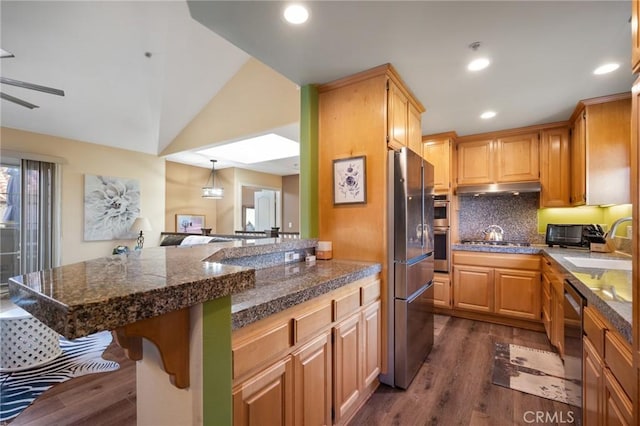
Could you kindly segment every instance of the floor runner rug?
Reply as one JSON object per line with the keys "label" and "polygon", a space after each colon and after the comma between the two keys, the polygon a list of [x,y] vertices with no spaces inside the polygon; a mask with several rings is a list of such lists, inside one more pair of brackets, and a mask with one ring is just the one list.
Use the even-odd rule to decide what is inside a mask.
{"label": "floor runner rug", "polygon": [[81,338],[70,340],[60,337],[60,342],[62,353],[54,360],[31,369],[15,372],[0,373],[0,421],[5,422],[16,417],[38,397],[44,392],[56,384],[64,382],[72,378],[90,374],[117,370],[120,365],[116,362],[104,360],[102,354],[112,341],[111,332],[105,331]]}
{"label": "floor runner rug", "polygon": [[497,385],[575,406],[580,406],[581,381],[580,377],[574,378],[566,377],[562,360],[556,353],[512,344],[495,343],[494,365],[492,382]]}

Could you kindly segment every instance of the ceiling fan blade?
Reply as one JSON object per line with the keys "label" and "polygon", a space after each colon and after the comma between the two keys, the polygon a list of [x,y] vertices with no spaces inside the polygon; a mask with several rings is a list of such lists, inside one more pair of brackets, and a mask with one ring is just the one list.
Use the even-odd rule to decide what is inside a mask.
{"label": "ceiling fan blade", "polygon": [[60,96],[64,96],[65,95],[63,90],[48,87],[25,82],[4,77],[0,77],[0,83],[14,86],[23,88],[35,90],[43,92]]}
{"label": "ceiling fan blade", "polygon": [[39,108],[39,106],[25,101],[7,94],[5,93],[0,92],[0,99],[6,100],[17,104],[30,109]]}

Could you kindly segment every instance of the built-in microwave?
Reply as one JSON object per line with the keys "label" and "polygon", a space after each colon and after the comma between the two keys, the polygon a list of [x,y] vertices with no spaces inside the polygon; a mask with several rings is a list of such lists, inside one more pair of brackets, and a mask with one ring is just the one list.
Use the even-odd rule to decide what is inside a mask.
{"label": "built-in microwave", "polygon": [[450,203],[447,194],[433,196],[434,202],[434,227],[449,227]]}

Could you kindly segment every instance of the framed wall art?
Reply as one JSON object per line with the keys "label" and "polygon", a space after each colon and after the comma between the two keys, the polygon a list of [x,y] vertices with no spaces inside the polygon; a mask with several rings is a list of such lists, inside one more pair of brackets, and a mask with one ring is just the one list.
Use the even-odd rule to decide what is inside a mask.
{"label": "framed wall art", "polygon": [[334,205],[349,204],[362,204],[366,203],[366,156],[358,156],[347,158],[333,160],[333,176],[334,198]]}
{"label": "framed wall art", "polygon": [[84,178],[84,241],[92,241],[136,238],[130,229],[134,221],[140,214],[140,185],[138,180],[133,179],[87,174]]}
{"label": "framed wall art", "polygon": [[191,233],[201,233],[203,228],[205,228],[205,215],[176,214],[176,232]]}

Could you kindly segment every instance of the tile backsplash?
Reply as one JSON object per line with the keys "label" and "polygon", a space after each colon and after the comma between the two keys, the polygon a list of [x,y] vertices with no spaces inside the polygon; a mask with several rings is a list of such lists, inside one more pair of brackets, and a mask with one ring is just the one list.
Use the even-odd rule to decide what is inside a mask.
{"label": "tile backsplash", "polygon": [[512,195],[470,196],[459,196],[459,240],[480,240],[484,239],[482,231],[491,225],[499,225],[504,229],[504,241],[514,241],[536,243],[544,243],[544,235],[539,235],[537,228],[537,211],[539,204],[539,193],[526,193],[516,196]]}

